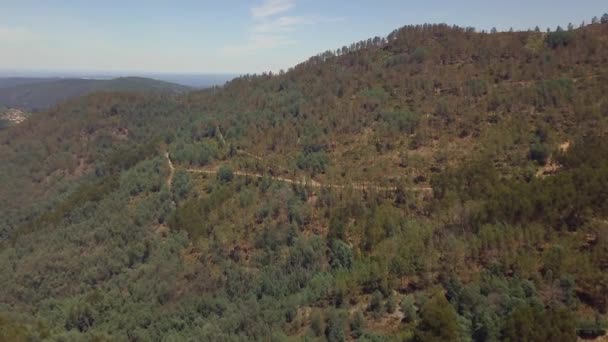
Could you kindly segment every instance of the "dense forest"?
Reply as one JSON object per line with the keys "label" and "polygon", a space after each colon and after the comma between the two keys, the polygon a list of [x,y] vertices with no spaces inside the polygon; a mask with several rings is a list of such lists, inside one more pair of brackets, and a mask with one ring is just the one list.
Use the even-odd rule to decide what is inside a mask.
{"label": "dense forest", "polygon": [[578,28],[487,33],[443,24],[401,27],[385,37],[377,37],[323,53],[284,72],[241,76],[220,87],[186,93],[99,92],[64,102],[0,132],[0,341],[347,341],[573,341],[606,335],[608,307],[608,145],[608,14]]}

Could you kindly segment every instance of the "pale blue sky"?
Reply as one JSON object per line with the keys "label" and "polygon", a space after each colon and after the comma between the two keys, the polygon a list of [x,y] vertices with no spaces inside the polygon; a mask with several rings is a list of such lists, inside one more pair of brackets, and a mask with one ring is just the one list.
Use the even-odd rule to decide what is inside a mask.
{"label": "pale blue sky", "polygon": [[604,0],[515,0],[505,1],[481,0],[459,1],[437,0],[412,1],[402,0],[352,0],[348,1],[328,0],[258,0],[252,1],[120,0],[88,1],[84,0],[0,0],[0,69],[124,72],[245,73],[285,69],[307,59],[311,55],[374,36],[384,36],[394,29],[409,24],[445,22],[451,24],[488,29],[494,26],[500,29],[524,29],[538,25],[543,28],[572,23],[576,25],[608,11],[608,2]]}

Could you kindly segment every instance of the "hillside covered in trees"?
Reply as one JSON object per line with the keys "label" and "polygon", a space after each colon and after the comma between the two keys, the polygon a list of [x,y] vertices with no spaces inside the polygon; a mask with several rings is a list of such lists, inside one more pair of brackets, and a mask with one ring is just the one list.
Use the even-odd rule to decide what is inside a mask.
{"label": "hillside covered in trees", "polygon": [[103,92],[72,99],[0,132],[0,336],[0,340],[117,341],[324,341],[573,341],[579,338],[593,339],[606,334],[608,306],[608,145],[608,20],[594,20],[592,24],[567,30],[488,33],[445,25],[406,26],[388,34],[321,54],[284,72],[242,76],[221,87],[186,93]]}
{"label": "hillside covered in trees", "polygon": [[123,77],[105,80],[95,79],[67,78],[12,78],[0,78],[0,104],[12,108],[28,111],[43,110],[58,104],[69,99],[101,91],[116,91],[178,93],[184,93],[188,91],[189,87],[173,83],[142,77]]}

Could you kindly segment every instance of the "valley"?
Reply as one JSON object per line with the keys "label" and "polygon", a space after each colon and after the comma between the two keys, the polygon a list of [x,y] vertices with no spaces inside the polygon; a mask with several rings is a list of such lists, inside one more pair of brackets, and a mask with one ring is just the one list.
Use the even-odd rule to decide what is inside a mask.
{"label": "valley", "polygon": [[0,88],[10,107],[33,110],[30,116],[18,109],[6,109],[5,119],[16,123],[0,130],[0,324],[1,341],[353,341],[553,341],[600,340],[606,336],[608,313],[608,104],[608,23],[594,23],[546,32],[535,30],[492,33],[444,24],[406,25],[387,34],[321,53],[284,71],[239,76],[220,87],[196,90],[150,80],[122,79],[99,85],[71,85],[49,91],[49,82]]}

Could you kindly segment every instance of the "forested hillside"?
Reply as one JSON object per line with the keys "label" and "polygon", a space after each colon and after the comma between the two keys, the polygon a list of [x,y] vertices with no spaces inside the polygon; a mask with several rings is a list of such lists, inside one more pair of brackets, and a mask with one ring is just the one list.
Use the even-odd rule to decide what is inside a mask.
{"label": "forested hillside", "polygon": [[0,340],[239,341],[327,340],[402,341],[572,341],[578,338],[594,339],[605,334],[608,308],[608,145],[608,22],[568,30],[488,33],[444,25],[406,26],[389,34],[323,53],[283,73],[241,76],[222,87],[182,94],[105,92],[74,99],[33,115],[23,123],[0,132]]}
{"label": "forested hillside", "polygon": [[57,78],[0,78],[0,104],[17,109],[30,111],[47,109],[69,99],[101,91],[116,91],[182,93],[187,92],[190,88],[182,85],[141,77],[122,77],[110,80]]}

